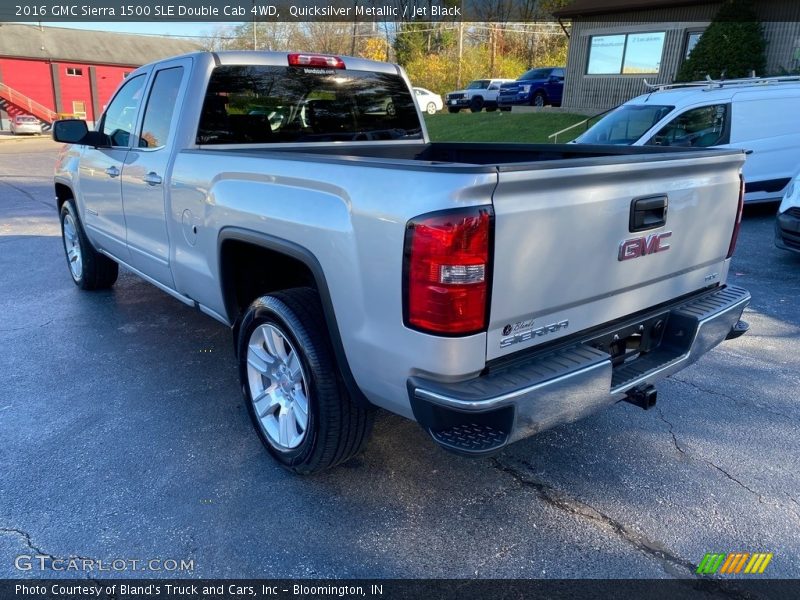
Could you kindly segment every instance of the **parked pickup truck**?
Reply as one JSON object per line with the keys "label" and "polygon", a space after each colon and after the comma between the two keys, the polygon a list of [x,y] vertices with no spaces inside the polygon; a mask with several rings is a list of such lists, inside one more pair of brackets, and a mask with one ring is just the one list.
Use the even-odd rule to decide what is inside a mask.
{"label": "parked pickup truck", "polygon": [[[405,73],[397,66],[354,58],[304,54],[232,52],[191,54],[141,67],[125,78],[93,132],[79,119],[56,122],[53,138],[66,143],[55,168],[55,189],[69,271],[77,287],[89,291],[113,285],[120,265],[232,329],[243,392],[258,435],[278,462],[299,473],[309,473],[346,461],[366,444],[376,406],[417,421],[441,447],[468,455],[484,455],[555,425],[570,422],[625,398],[646,408],[655,401],[654,382],[691,364],[717,344],[746,330],[739,317],[751,298],[746,290],[725,284],[742,211],[742,151],[652,147],[431,143]],[[391,101],[394,111],[375,109]]]}

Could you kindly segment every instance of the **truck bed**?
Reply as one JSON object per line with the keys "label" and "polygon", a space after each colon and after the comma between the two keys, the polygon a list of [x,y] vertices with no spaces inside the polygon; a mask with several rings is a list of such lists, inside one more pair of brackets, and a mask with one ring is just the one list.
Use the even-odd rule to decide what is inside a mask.
{"label": "truck bed", "polygon": [[332,161],[352,162],[360,158],[374,160],[358,161],[363,165],[371,164],[384,168],[397,161],[397,167],[431,166],[440,169],[454,168],[459,171],[475,171],[484,172],[498,170],[509,171],[561,167],[607,165],[641,162],[641,156],[648,156],[648,161],[668,160],[696,155],[700,156],[734,154],[742,154],[741,149],[709,149],[644,146],[555,144],[489,143],[453,143],[449,142],[368,144],[362,143],[349,144],[342,143],[313,146],[257,145],[221,145],[201,147],[200,152],[218,152],[226,154],[268,155],[285,159],[295,155],[299,161],[312,156],[316,162],[325,156]]}

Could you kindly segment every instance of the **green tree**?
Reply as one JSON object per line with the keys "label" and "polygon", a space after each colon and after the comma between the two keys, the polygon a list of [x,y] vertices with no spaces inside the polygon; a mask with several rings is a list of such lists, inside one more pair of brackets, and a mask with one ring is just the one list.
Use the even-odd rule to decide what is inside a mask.
{"label": "green tree", "polygon": [[703,79],[707,75],[717,79],[724,74],[725,78],[748,77],[753,70],[758,75],[763,75],[766,67],[766,44],[761,25],[754,7],[754,0],[727,0],[722,6],[712,22],[703,34],[689,57],[680,68],[675,81],[687,81]]}

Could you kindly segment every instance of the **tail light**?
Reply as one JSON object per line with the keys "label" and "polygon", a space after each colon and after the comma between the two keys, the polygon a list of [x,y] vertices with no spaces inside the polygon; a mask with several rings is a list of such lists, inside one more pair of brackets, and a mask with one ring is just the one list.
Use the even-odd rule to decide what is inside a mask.
{"label": "tail light", "polygon": [[413,219],[407,224],[404,253],[404,320],[407,327],[426,332],[444,335],[466,335],[484,331],[488,321],[488,303],[491,275],[491,250],[493,234],[493,210],[489,205],[429,213]]}
{"label": "tail light", "polygon": [[288,62],[289,66],[312,67],[319,67],[345,69],[345,65],[342,59],[337,56],[312,54],[290,53],[288,56]]}
{"label": "tail light", "polygon": [[737,211],[736,218],[728,251],[726,258],[731,258],[734,252],[737,242],[743,213],[744,203],[745,185],[743,177],[740,174],[740,180],[739,201]]}

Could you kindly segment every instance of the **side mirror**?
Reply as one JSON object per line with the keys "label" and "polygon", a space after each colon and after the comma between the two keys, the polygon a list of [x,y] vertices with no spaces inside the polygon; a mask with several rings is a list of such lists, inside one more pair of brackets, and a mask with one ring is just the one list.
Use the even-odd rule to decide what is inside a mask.
{"label": "side mirror", "polygon": [[96,148],[101,147],[110,147],[110,142],[109,137],[100,132],[88,130],[88,126],[85,121],[78,119],[66,119],[53,122],[52,135],[54,140],[62,143],[88,145]]}
{"label": "side mirror", "polygon": [[52,128],[52,136],[55,141],[63,143],[72,144],[80,143],[88,132],[88,125],[84,120],[74,119],[59,120],[54,122]]}

